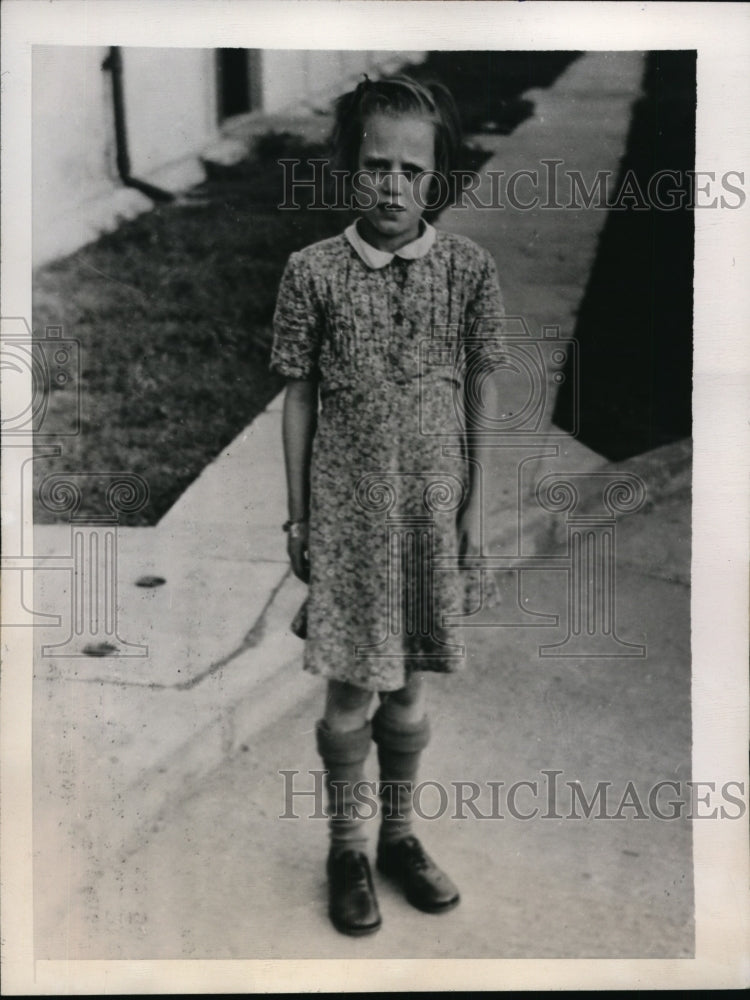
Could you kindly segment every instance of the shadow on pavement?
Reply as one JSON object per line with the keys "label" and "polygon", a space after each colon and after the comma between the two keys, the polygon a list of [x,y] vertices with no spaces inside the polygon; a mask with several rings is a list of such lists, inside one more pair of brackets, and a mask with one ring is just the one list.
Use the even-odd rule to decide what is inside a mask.
{"label": "shadow on pavement", "polygon": [[[694,223],[688,172],[695,168],[696,54],[691,51],[649,52],[644,77],[644,95],[635,105],[619,177],[611,196],[624,207],[609,210],[573,334],[579,343],[580,442],[611,460],[619,461],[683,438],[691,434],[693,249]],[[670,187],[683,196],[682,205],[670,210],[656,206],[648,195],[650,179],[665,169],[676,173],[680,180],[663,185],[661,198],[666,206]],[[558,396],[554,422],[563,429],[571,429],[571,378],[567,377]],[[634,197],[620,197],[627,184]]]}

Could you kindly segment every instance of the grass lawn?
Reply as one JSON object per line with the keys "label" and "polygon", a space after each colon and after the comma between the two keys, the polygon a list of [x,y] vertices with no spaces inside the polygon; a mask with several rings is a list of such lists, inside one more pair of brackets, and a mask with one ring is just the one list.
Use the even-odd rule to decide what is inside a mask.
{"label": "grass lawn", "polygon": [[[268,371],[272,318],[279,277],[290,252],[341,230],[345,222],[342,211],[277,212],[279,173],[265,161],[251,160],[203,184],[184,202],[161,205],[69,257],[44,268],[34,276],[34,335],[42,336],[47,325],[62,325],[64,336],[79,340],[81,361],[81,424],[78,436],[59,438],[61,457],[35,461],[36,483],[51,472],[129,471],[140,474],[148,482],[150,497],[145,509],[121,519],[122,524],[154,524],[200,472],[280,391],[284,380]],[[51,392],[43,429],[52,436],[73,428],[76,406],[74,386]],[[92,490],[80,513],[94,514],[106,511],[103,492]],[[56,517],[37,504],[36,518],[43,523]]]}

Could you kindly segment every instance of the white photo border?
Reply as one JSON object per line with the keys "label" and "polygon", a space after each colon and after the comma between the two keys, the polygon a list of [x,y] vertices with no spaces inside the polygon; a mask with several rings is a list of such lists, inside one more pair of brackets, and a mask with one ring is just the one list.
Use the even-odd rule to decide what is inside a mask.
{"label": "white photo border", "polygon": [[[34,44],[193,47],[431,49],[697,50],[697,169],[717,172],[741,170],[750,178],[750,74],[750,5],[743,3],[527,3],[384,0],[281,0],[6,0],[3,6],[2,65],[2,316],[31,316],[31,48]],[[676,960],[142,961],[34,961],[31,880],[31,637],[28,628],[4,631],[1,712],[2,820],[3,992],[38,994],[240,992],[577,988],[719,988],[748,986],[750,924],[747,823],[725,821],[693,824],[696,921],[696,958]],[[695,211],[693,548],[692,553],[692,649],[693,775],[748,781],[748,491],[750,367],[750,204],[738,208]],[[13,517],[17,483],[3,482],[3,521]]]}

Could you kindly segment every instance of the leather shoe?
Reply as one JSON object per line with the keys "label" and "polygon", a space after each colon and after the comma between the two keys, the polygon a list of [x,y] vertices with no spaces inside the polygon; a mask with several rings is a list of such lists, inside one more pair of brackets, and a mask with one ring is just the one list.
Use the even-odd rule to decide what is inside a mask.
{"label": "leather shoe", "polygon": [[327,868],[329,892],[329,913],[331,921],[339,932],[350,935],[359,936],[373,933],[379,929],[382,922],[373,885],[370,867],[367,857],[363,853],[353,850],[347,850],[337,853],[329,853]]}
{"label": "leather shoe", "polygon": [[393,878],[402,888],[408,901],[417,908],[427,913],[437,913],[444,912],[456,906],[460,900],[459,892],[453,882],[434,862],[425,851],[420,842],[415,836],[410,835],[392,843],[383,842],[378,846],[377,867],[380,872]]}

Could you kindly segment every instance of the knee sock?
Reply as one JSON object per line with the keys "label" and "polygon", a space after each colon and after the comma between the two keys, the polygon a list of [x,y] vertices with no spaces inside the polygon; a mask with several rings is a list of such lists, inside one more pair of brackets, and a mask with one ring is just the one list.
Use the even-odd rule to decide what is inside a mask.
{"label": "knee sock", "polygon": [[364,851],[367,841],[362,820],[353,814],[355,803],[352,786],[363,778],[363,766],[370,749],[372,734],[372,728],[369,721],[359,730],[342,732],[330,729],[325,720],[320,720],[316,727],[316,734],[318,751],[327,770],[326,785],[328,796],[331,852],[336,854],[346,850]]}
{"label": "knee sock", "polygon": [[412,833],[412,815],[413,809],[412,790],[416,780],[421,752],[429,741],[430,732],[429,721],[427,717],[414,724],[391,720],[381,704],[373,718],[373,738],[377,745],[380,770],[379,792],[381,801],[382,819],[379,838],[381,843],[392,843]]}

